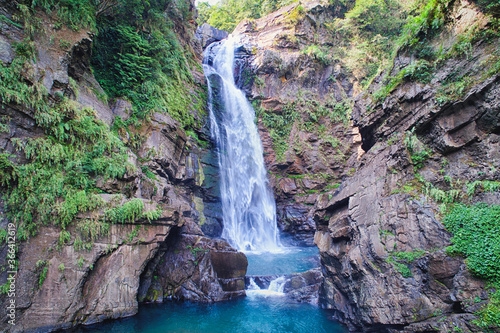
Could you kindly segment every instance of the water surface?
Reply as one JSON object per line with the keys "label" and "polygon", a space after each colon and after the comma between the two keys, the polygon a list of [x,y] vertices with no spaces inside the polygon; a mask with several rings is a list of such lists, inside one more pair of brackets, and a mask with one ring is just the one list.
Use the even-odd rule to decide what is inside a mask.
{"label": "water surface", "polygon": [[154,304],[148,304],[140,306],[139,313],[133,317],[109,322],[89,327],[82,327],[75,331],[83,333],[92,332],[141,333],[159,333],[163,332],[176,333],[232,333],[243,332],[301,333],[310,332],[347,333],[345,329],[334,321],[329,320],[325,311],[313,305],[292,303],[283,296],[273,296],[267,297],[256,295],[237,300],[213,304],[174,303]]}
{"label": "water surface", "polygon": [[282,251],[271,254],[267,252],[261,253],[254,253],[250,252],[246,253],[247,258],[249,263],[247,273],[248,276],[257,275],[277,275],[303,272],[314,268],[319,267],[319,252],[317,247],[291,247],[287,248],[283,248]]}

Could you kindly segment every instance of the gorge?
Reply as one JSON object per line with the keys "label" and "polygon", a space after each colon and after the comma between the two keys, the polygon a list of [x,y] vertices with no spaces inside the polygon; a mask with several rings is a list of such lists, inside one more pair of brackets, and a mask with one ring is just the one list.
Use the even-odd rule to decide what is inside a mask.
{"label": "gorge", "polygon": [[[116,330],[141,332],[164,330],[212,331],[353,332],[499,332],[500,212],[499,10],[496,1],[439,0],[421,1],[333,1],[252,1],[262,12],[231,12],[238,2],[226,0],[208,10],[201,6],[197,24],[194,1],[180,0],[143,2],[131,0],[109,1],[0,1],[0,191],[0,262],[1,308],[15,302],[15,326],[7,311],[2,311],[0,330],[12,332],[46,332],[67,329],[87,332]],[[202,20],[232,29],[232,37],[205,24]],[[262,257],[272,249],[274,257]]]}

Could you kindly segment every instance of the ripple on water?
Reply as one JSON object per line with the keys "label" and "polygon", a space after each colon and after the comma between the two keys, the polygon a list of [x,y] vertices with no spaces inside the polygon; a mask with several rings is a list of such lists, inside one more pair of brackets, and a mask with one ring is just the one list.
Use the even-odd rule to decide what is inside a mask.
{"label": "ripple on water", "polygon": [[74,332],[81,332],[154,333],[168,332],[173,333],[220,333],[251,332],[296,333],[311,332],[346,333],[343,327],[327,318],[327,314],[321,309],[309,304],[289,303],[286,297],[276,296],[259,297],[255,296],[233,301],[214,304],[172,303],[142,305],[137,316],[79,329]]}
{"label": "ripple on water", "polygon": [[257,252],[251,252],[245,253],[249,262],[247,274],[249,276],[274,275],[280,275],[303,272],[314,268],[319,267],[319,252],[317,247],[291,247],[287,248],[283,248],[283,251],[270,254],[265,252],[261,253]]}

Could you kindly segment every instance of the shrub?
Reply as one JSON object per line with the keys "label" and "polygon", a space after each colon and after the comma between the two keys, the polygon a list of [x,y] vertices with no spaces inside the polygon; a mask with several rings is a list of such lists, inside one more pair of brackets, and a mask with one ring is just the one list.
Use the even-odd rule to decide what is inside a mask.
{"label": "shrub", "polygon": [[445,217],[443,222],[447,229],[453,234],[452,240],[452,245],[447,249],[447,253],[455,253],[460,254],[466,257],[466,264],[469,270],[475,275],[491,282],[491,286],[497,290],[490,297],[488,304],[476,313],[479,318],[474,321],[477,325],[483,328],[496,327],[500,327],[500,224],[500,205],[488,205],[483,203],[479,203],[470,207],[462,204],[454,206]]}
{"label": "shrub", "polygon": [[[195,62],[181,45],[172,27],[172,20],[176,12],[171,10],[167,11],[169,1],[160,1],[149,6],[139,5],[135,10],[131,11],[130,4],[134,0],[128,0],[116,9],[116,14],[113,18],[107,17],[99,18],[97,22],[98,34],[95,39],[91,62],[95,72],[96,78],[110,97],[125,97],[133,103],[134,113],[125,125],[129,125],[136,120],[145,120],[154,112],[158,111],[168,113],[182,124],[185,128],[197,125],[193,116],[189,111],[193,105],[204,112],[204,101],[189,98],[190,94],[189,87],[194,85],[190,69]],[[181,6],[186,1],[179,1],[176,6]],[[130,16],[137,18],[131,21]]]}
{"label": "shrub", "polygon": [[495,205],[479,204],[468,206],[460,204],[455,206],[443,219],[443,223],[446,227],[453,235],[451,248],[453,252],[459,253],[467,257],[466,261],[467,266],[471,272],[480,277],[486,279],[500,282],[500,211],[500,206]]}

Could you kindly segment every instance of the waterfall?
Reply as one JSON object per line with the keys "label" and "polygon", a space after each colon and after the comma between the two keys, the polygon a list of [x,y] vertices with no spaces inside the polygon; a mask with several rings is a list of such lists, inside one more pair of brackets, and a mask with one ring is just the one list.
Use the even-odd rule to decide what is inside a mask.
{"label": "waterfall", "polygon": [[266,170],[264,164],[262,144],[255,123],[255,113],[243,92],[236,87],[233,66],[237,43],[231,35],[227,40],[213,44],[204,52],[204,70],[208,83],[208,87],[211,134],[217,145],[218,159],[220,170],[220,176],[223,218],[223,229],[222,236],[240,251],[276,251],[280,249],[279,237],[276,220],[276,207],[273,195],[269,189]]}
{"label": "waterfall", "polygon": [[277,278],[271,281],[267,289],[261,289],[257,284],[253,278],[250,278],[249,285],[246,291],[248,296],[262,296],[266,297],[271,296],[285,296],[284,290],[285,284],[287,280],[284,275]]}

